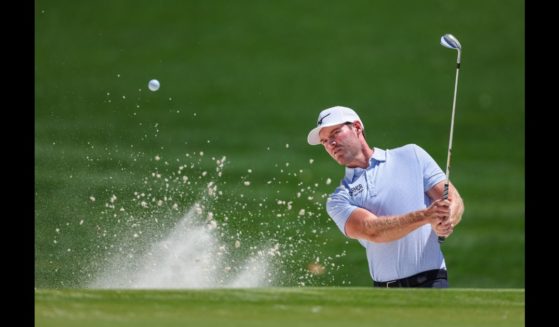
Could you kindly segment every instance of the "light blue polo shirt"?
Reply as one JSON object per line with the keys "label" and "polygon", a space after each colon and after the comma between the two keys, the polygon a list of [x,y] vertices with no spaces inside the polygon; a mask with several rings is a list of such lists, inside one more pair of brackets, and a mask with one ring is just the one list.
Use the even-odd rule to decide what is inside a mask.
{"label": "light blue polo shirt", "polygon": [[[431,201],[426,192],[435,185],[446,178],[445,174],[429,154],[418,145],[410,144],[387,151],[375,147],[367,169],[346,167],[345,176],[340,185],[328,198],[326,207],[328,213],[346,237],[345,225],[352,211],[359,207],[366,209],[378,216],[399,215],[426,208],[430,205]],[[362,240],[357,240],[365,247],[371,276],[374,281],[383,282],[408,277],[427,270],[446,268],[445,261],[435,234],[430,224],[425,224],[402,238],[391,242],[379,243]]]}

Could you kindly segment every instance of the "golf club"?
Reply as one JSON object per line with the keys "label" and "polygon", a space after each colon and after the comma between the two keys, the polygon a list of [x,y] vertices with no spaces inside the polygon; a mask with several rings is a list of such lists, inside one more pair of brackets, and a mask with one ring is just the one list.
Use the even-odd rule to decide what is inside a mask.
{"label": "golf club", "polygon": [[[451,120],[449,141],[447,158],[446,167],[446,181],[444,187],[443,198],[448,199],[449,180],[450,172],[450,163],[452,147],[453,135],[455,113],[457,92],[459,72],[461,59],[461,50],[462,48],[460,42],[451,34],[446,34],[441,37],[440,42],[442,46],[448,48],[457,50],[457,61],[455,82],[454,89],[454,95],[453,99]],[[441,243],[445,241],[445,237],[439,235],[438,242]]]}

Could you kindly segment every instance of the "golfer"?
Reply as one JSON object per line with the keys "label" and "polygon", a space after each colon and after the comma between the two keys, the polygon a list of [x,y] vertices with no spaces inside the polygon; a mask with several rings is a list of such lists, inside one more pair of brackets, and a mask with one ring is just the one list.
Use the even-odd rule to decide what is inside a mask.
{"label": "golfer", "polygon": [[446,265],[437,236],[448,237],[460,221],[464,208],[462,200],[456,188],[450,183],[448,200],[443,199],[444,184],[447,177],[429,154],[419,146],[412,144],[387,150],[369,146],[365,138],[364,125],[355,111],[346,107],[336,106],[322,111],[319,115],[316,128],[312,129],[308,135],[308,143],[312,145],[322,144],[330,156],[341,165],[345,166],[345,175],[340,184],[328,198],[326,207],[328,213],[344,235],[357,240],[365,248],[371,276],[375,287],[418,287],[447,288],[448,284]]}

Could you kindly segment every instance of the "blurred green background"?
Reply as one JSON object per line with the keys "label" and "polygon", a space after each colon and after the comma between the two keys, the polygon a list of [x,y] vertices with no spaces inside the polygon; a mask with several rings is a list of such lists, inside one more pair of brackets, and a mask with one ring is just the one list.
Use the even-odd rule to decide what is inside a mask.
{"label": "blurred green background", "polygon": [[[466,208],[462,223],[443,246],[453,287],[524,287],[524,187],[524,1],[434,1],[224,1],[35,1],[35,287],[83,287],[92,278],[109,250],[129,228],[127,217],[141,222],[157,216],[172,223],[199,198],[203,197],[205,183],[216,177],[202,175],[203,170],[215,174],[215,159],[228,158],[218,184],[222,194],[211,206],[217,220],[229,219],[230,228],[248,235],[269,235],[282,244],[300,237],[304,240],[285,263],[290,273],[278,279],[278,285],[298,285],[298,277],[315,256],[328,257],[337,268],[306,279],[308,285],[371,286],[363,247],[342,235],[324,211],[325,196],[334,189],[344,172],[321,147],[307,146],[306,137],[321,110],[338,104],[354,108],[364,121],[369,145],[387,149],[414,142],[425,148],[444,169],[446,157],[457,53],[438,44],[442,34],[451,33],[461,40],[463,51],[458,94],[451,177],[464,199]],[[135,202],[134,191],[174,198],[167,205],[144,208]],[[193,183],[186,188],[171,180],[167,183],[151,178],[153,171],[170,177],[183,164]],[[147,82],[154,77],[162,83],[158,92],[147,91]],[[117,223],[118,209],[122,204],[127,214]],[[292,201],[292,210],[277,204],[277,200]],[[117,208],[111,208],[111,196],[118,197]],[[300,208],[313,214],[298,215]]]}

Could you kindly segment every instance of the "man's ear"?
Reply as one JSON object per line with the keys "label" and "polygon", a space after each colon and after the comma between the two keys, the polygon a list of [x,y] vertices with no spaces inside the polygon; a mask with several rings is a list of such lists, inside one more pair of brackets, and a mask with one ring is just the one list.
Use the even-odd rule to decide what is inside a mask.
{"label": "man's ear", "polygon": [[355,121],[354,126],[358,132],[359,131],[362,132],[362,127],[360,123],[359,122],[356,122]]}

